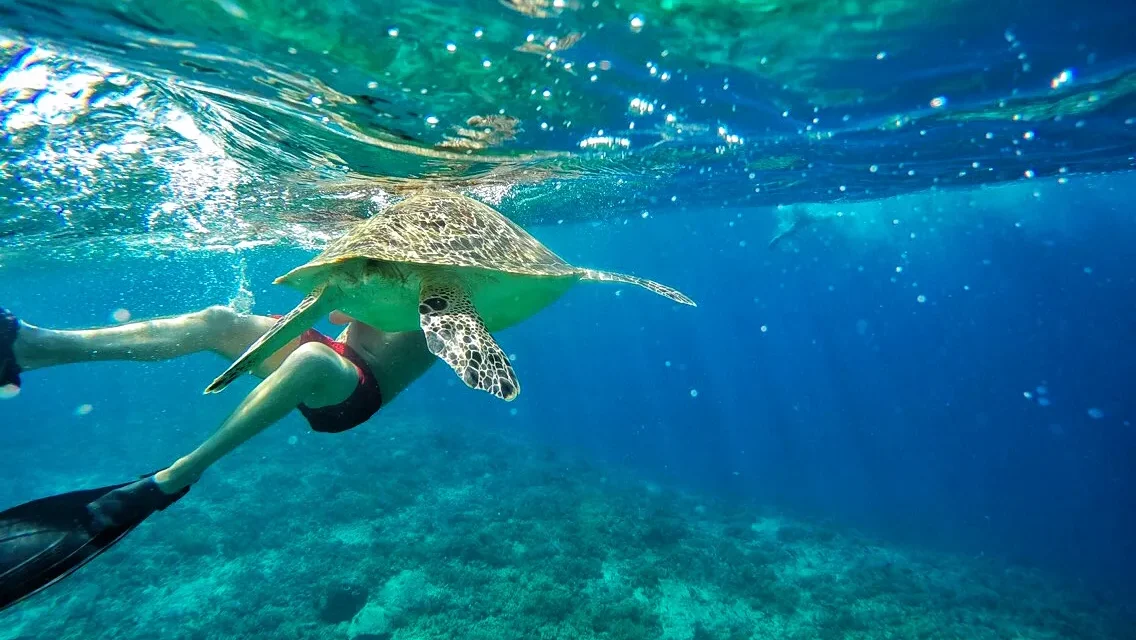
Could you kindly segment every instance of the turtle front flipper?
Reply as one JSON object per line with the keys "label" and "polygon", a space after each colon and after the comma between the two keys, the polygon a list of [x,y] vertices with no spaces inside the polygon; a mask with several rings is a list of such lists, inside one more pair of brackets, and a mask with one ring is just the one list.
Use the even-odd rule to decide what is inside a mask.
{"label": "turtle front flipper", "polygon": [[221,391],[242,374],[252,370],[317,322],[320,317],[333,310],[338,298],[327,285],[318,288],[302,300],[300,304],[280,319],[248,348],[226,371],[219,376],[206,388],[205,393],[215,393]]}
{"label": "turtle front flipper", "polygon": [[424,281],[421,288],[419,305],[420,321],[429,350],[448,364],[469,387],[486,391],[506,401],[511,401],[519,395],[520,386],[508,358],[485,327],[465,288],[457,281]]}

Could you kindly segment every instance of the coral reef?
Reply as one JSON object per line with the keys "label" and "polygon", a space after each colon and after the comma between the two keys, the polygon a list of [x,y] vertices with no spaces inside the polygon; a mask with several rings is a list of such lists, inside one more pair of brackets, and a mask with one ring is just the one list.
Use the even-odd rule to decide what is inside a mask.
{"label": "coral reef", "polygon": [[898,546],[760,508],[679,492],[625,472],[545,450],[486,428],[390,420],[327,441],[308,434],[300,446],[261,445],[259,450],[239,453],[175,507],[149,521],[126,541],[71,578],[0,617],[0,640],[151,639],[307,638],[345,640],[580,638],[599,640],[819,640],[893,638],[920,640],[1029,638],[1120,639],[1132,628],[1119,610],[1028,568]]}
{"label": "coral reef", "polygon": [[334,624],[351,620],[357,616],[367,603],[367,593],[365,589],[357,585],[343,584],[338,584],[328,587],[320,600],[319,617],[321,621]]}

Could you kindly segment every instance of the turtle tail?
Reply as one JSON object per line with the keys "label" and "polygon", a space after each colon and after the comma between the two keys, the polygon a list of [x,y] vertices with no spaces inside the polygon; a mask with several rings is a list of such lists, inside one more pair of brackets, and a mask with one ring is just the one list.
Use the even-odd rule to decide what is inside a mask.
{"label": "turtle tail", "polygon": [[205,389],[205,393],[216,393],[222,390],[242,374],[252,370],[316,323],[320,316],[331,311],[337,301],[337,296],[331,294],[328,286],[324,285],[315,290],[290,312],[281,318],[266,332],[259,338],[233,363]]}
{"label": "turtle tail", "polygon": [[698,306],[693,300],[677,290],[654,281],[629,275],[613,272],[585,269],[582,276],[581,280],[624,283],[639,286],[679,303],[691,306]]}

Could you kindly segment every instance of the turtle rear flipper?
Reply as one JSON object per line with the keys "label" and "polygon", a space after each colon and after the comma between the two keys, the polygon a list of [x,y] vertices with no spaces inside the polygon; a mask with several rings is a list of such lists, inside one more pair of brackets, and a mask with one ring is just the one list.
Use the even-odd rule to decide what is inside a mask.
{"label": "turtle rear flipper", "polygon": [[221,391],[242,374],[252,370],[305,331],[313,326],[320,317],[334,309],[339,297],[333,294],[330,287],[324,285],[317,288],[289,313],[282,317],[266,332],[259,338],[223,373],[219,376],[206,388],[205,393],[215,393]]}
{"label": "turtle rear flipper", "polygon": [[420,321],[429,350],[448,364],[469,387],[486,391],[506,401],[511,401],[519,395],[520,386],[508,358],[485,327],[464,287],[455,280],[425,281],[421,287],[419,305]]}
{"label": "turtle rear flipper", "polygon": [[684,294],[672,288],[657,282],[643,278],[620,273],[590,269],[581,269],[581,279],[587,281],[617,282],[639,286],[679,303],[691,306],[698,306],[695,302]]}

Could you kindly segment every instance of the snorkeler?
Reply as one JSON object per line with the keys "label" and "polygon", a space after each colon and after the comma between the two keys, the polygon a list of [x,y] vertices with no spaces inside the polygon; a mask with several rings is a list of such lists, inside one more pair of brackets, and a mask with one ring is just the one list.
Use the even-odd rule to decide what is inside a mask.
{"label": "snorkeler", "polygon": [[[169,466],[132,482],[51,496],[0,512],[0,610],[7,608],[73,572],[110,547],[149,516],[179,500],[210,465],[297,408],[316,432],[343,432],[366,421],[427,371],[437,358],[428,350],[423,332],[386,333],[356,321],[339,312],[331,312],[330,322],[347,328],[335,339],[311,329],[276,352],[252,373],[263,379],[204,443]],[[241,314],[220,306],[189,314],[87,330],[49,330],[22,322],[0,307],[0,388],[19,388],[22,373],[53,366],[100,360],[160,361],[209,350],[232,361],[276,323],[273,317]]]}
{"label": "snorkeler", "polygon": [[795,234],[804,228],[810,225],[819,218],[813,214],[804,206],[797,205],[790,208],[788,216],[782,215],[778,233],[773,237],[769,243],[768,248],[773,249],[785,238]]}

